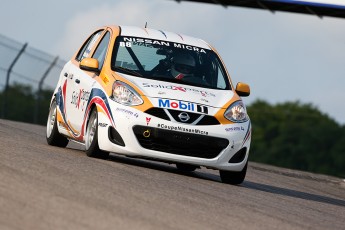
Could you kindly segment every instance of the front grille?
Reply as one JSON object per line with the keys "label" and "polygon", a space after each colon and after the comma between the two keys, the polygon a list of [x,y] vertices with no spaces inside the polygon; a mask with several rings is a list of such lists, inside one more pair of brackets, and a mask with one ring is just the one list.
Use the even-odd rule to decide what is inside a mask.
{"label": "front grille", "polygon": [[164,110],[165,109],[157,108],[151,108],[146,111],[144,112],[147,113],[153,116],[166,120],[170,121],[170,119]]}
{"label": "front grille", "polygon": [[[224,149],[228,146],[229,142],[227,139],[208,136],[206,135],[201,135],[192,133],[188,133],[156,128],[144,126],[134,126],[133,131],[139,143],[142,147],[147,149],[165,152],[178,155],[188,156],[201,158],[210,159],[217,157],[223,149]],[[196,130],[191,128],[190,130]],[[145,131],[145,137],[143,136]]]}
{"label": "front grille", "polygon": [[[178,110],[167,109],[165,110],[161,108],[151,108],[144,112],[146,113],[156,117],[166,120],[171,121],[167,113],[173,117],[175,121],[181,123],[190,124],[197,120],[200,116],[203,116],[201,120],[196,123],[195,125],[218,125],[220,124],[218,120],[213,116],[208,115],[189,112]],[[183,112],[189,114],[190,119],[186,122],[181,122],[178,116],[178,115]]]}
{"label": "front grille", "polygon": [[190,117],[188,121],[184,122],[181,123],[191,124],[192,123],[200,117],[201,115],[196,113],[186,112],[181,111],[177,110],[173,110],[169,109],[168,111],[174,119],[176,121],[181,122],[179,117],[178,117],[182,112],[188,114],[189,118]]}
{"label": "front grille", "polygon": [[213,116],[210,116],[206,115],[196,124],[199,125],[218,125],[220,124],[218,120]]}

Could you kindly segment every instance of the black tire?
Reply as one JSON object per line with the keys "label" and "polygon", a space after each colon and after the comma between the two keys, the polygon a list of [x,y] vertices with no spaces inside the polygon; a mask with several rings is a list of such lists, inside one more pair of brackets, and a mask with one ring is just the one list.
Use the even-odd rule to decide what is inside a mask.
{"label": "black tire", "polygon": [[221,170],[219,171],[221,179],[222,182],[225,183],[235,185],[241,184],[244,180],[246,175],[247,170],[248,160],[242,171],[237,172],[229,171],[225,171]]}
{"label": "black tire", "polygon": [[86,129],[85,140],[85,144],[86,152],[87,156],[95,158],[105,159],[109,157],[109,153],[104,151],[99,148],[98,141],[98,116],[97,109],[93,108],[90,114]]}
{"label": "black tire", "polygon": [[66,137],[60,134],[58,130],[56,117],[57,111],[56,107],[56,103],[55,99],[54,99],[51,104],[49,111],[48,120],[47,119],[46,139],[48,144],[54,146],[62,147],[66,147],[69,141]]}
{"label": "black tire", "polygon": [[199,167],[197,166],[192,165],[181,163],[176,163],[177,170],[178,169],[182,171],[188,172],[192,172],[196,170]]}

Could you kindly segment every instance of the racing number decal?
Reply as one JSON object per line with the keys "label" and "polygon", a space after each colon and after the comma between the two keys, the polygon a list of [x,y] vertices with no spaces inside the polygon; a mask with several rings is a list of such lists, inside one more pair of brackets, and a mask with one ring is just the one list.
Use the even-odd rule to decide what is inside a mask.
{"label": "racing number decal", "polygon": [[131,45],[132,47],[131,42],[120,42],[120,46],[125,47],[131,47]]}

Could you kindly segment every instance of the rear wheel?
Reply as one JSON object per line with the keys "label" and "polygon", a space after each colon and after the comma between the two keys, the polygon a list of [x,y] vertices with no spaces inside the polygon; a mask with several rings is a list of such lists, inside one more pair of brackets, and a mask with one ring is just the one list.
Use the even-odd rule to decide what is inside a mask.
{"label": "rear wheel", "polygon": [[199,167],[192,165],[180,163],[177,163],[176,165],[177,169],[182,170],[180,171],[190,172],[194,171]]}
{"label": "rear wheel", "polygon": [[104,151],[99,148],[98,141],[98,116],[97,109],[93,108],[90,114],[88,123],[87,124],[85,139],[85,143],[86,151],[87,156],[91,157],[104,159],[108,157],[109,153]]}
{"label": "rear wheel", "polygon": [[225,171],[221,170],[219,171],[220,173],[221,181],[224,183],[235,185],[240,184],[244,181],[246,174],[247,170],[248,160],[245,166],[242,170],[242,171],[237,172],[229,171]]}
{"label": "rear wheel", "polygon": [[57,112],[57,108],[55,99],[54,99],[51,104],[50,108],[47,122],[46,139],[48,144],[54,146],[62,147],[66,147],[69,141],[68,140],[68,139],[59,133],[57,125],[57,121],[56,116]]}

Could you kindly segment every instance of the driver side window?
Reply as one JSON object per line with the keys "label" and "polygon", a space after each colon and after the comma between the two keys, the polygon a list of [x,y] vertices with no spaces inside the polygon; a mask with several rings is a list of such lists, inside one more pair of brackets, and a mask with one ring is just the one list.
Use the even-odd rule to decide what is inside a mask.
{"label": "driver side window", "polygon": [[79,62],[86,57],[88,57],[93,47],[100,36],[102,34],[103,30],[100,30],[90,36],[88,40],[87,40],[79,51],[77,56],[76,59]]}
{"label": "driver side window", "polygon": [[110,32],[107,32],[102,39],[95,51],[92,57],[93,58],[97,59],[99,63],[99,70],[101,70],[104,63],[105,58],[108,48],[108,46],[110,38]]}

